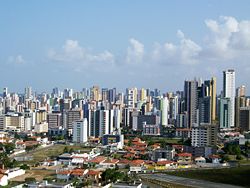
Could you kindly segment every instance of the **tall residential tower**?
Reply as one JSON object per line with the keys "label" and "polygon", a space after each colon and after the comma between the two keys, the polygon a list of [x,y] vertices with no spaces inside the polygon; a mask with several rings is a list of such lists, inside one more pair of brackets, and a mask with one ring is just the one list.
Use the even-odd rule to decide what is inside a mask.
{"label": "tall residential tower", "polygon": [[235,125],[235,92],[235,71],[231,69],[230,69],[226,71],[223,71],[223,97],[225,98],[229,98],[230,100],[230,104],[229,109],[230,107],[231,115],[229,117],[229,125],[230,127],[234,127]]}

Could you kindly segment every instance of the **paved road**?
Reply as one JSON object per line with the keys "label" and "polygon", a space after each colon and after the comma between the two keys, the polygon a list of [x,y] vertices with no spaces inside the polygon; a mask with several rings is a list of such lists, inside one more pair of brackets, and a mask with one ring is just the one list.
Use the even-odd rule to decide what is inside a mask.
{"label": "paved road", "polygon": [[164,174],[143,174],[139,176],[143,179],[144,178],[148,179],[157,180],[163,182],[177,184],[185,186],[188,186],[196,188],[234,188],[243,188],[240,186],[230,185],[228,184],[216,183],[208,181],[202,180],[192,179],[188,178],[180,177]]}

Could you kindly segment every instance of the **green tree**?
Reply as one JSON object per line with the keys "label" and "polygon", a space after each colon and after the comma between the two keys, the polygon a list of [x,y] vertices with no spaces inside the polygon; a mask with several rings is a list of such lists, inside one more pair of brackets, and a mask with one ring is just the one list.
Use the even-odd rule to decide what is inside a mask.
{"label": "green tree", "polygon": [[0,153],[0,163],[2,163],[5,167],[10,168],[11,168],[15,167],[16,163],[16,161],[15,160],[11,160],[8,156],[7,153]]}
{"label": "green tree", "polygon": [[28,177],[26,178],[25,179],[25,183],[31,183],[36,182],[36,179],[33,177]]}
{"label": "green tree", "polygon": [[13,143],[6,143],[5,145],[4,143],[5,150],[7,154],[10,154],[15,148],[15,144]]}
{"label": "green tree", "polygon": [[115,182],[119,179],[122,179],[124,175],[123,173],[118,171],[119,170],[112,169],[108,169],[104,171],[102,175],[102,177],[103,181],[107,183],[110,182]]}
{"label": "green tree", "polygon": [[128,146],[132,146],[132,141],[133,140],[129,139],[128,144]]}
{"label": "green tree", "polygon": [[24,170],[29,170],[30,168],[30,166],[26,164],[23,164],[19,167]]}
{"label": "green tree", "polygon": [[166,148],[167,144],[168,143],[164,140],[162,140],[160,144],[161,149],[162,148]]}
{"label": "green tree", "polygon": [[69,150],[67,146],[65,146],[63,152],[65,153],[69,153]]}

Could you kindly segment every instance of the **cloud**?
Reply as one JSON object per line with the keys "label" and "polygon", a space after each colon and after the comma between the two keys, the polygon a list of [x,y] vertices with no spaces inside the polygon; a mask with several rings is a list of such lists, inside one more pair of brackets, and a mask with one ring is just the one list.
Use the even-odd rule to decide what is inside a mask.
{"label": "cloud", "polygon": [[50,50],[48,54],[49,58],[56,61],[63,62],[67,62],[75,64],[81,66],[93,65],[97,63],[107,63],[110,65],[115,62],[114,61],[114,55],[110,52],[106,50],[102,52],[97,54],[93,53],[88,49],[81,46],[79,44],[77,40],[66,40],[64,45],[62,47],[61,51],[57,51],[53,49]]}
{"label": "cloud", "polygon": [[204,21],[206,25],[209,30],[209,35],[207,36],[205,41],[206,47],[203,52],[204,57],[210,59],[218,61],[226,61],[234,59],[240,58],[249,54],[250,46],[250,21],[239,21],[233,17],[222,16],[217,20],[213,20],[209,19]]}
{"label": "cloud", "polygon": [[[216,72],[214,67],[219,67],[218,64],[222,67],[228,65],[233,65],[235,61],[239,62],[244,61],[246,66],[246,62],[250,57],[250,20],[238,21],[236,18],[228,16],[221,16],[217,19],[208,19],[204,21],[205,25],[207,29],[207,33],[201,41],[197,42],[186,36],[183,31],[177,30],[176,35],[177,39],[175,43],[167,41],[163,43],[155,42],[151,47],[149,46],[145,52],[145,45],[140,41],[135,38],[129,38],[129,45],[122,54],[114,54],[107,50],[100,53],[93,53],[93,51],[81,46],[77,40],[66,40],[60,49],[55,50],[53,49],[49,51],[49,58],[55,61],[67,63],[75,72],[80,72],[86,68],[91,69],[94,71],[107,71],[105,72],[116,70],[123,72],[129,70],[136,65],[140,65],[140,71],[144,72],[151,69],[155,66],[181,66],[183,65],[192,67],[195,66],[201,68],[205,66],[207,72]],[[133,70],[134,72],[138,72],[137,70]],[[143,68],[141,65],[143,62]]]}
{"label": "cloud", "polygon": [[199,61],[198,57],[202,49],[200,46],[190,39],[186,38],[184,34],[181,30],[177,30],[177,37],[180,39],[179,44],[175,44],[167,42],[166,43],[162,45],[158,43],[154,44],[154,48],[152,51],[152,60],[156,62],[159,62],[169,64],[177,64],[175,63],[182,64],[190,64],[188,65],[197,64]]}
{"label": "cloud", "polygon": [[11,64],[22,65],[26,63],[26,59],[25,61],[22,55],[18,55],[16,56],[10,56],[8,59],[8,63]]}
{"label": "cloud", "polygon": [[127,49],[126,62],[129,63],[138,63],[142,62],[144,55],[144,45],[140,42],[137,40],[133,38],[132,37],[129,41],[130,45]]}

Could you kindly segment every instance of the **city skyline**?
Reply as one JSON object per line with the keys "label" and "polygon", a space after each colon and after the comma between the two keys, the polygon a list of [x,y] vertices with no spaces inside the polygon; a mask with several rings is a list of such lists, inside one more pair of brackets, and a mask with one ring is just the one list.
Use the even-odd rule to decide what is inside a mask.
{"label": "city skyline", "polygon": [[1,33],[0,38],[1,42],[0,46],[1,50],[0,60],[1,64],[0,74],[4,78],[1,82],[0,87],[8,86],[12,90],[22,91],[24,86],[32,86],[39,91],[45,90],[47,91],[55,86],[62,88],[70,87],[79,89],[83,86],[99,85],[105,87],[113,87],[122,88],[131,87],[158,88],[164,91],[173,91],[183,88],[183,80],[197,78],[209,79],[213,76],[217,77],[218,90],[222,90],[222,71],[231,68],[235,70],[237,77],[236,86],[245,85],[249,88],[250,84],[247,80],[250,70],[248,59],[250,47],[249,42],[250,17],[248,13],[248,1],[241,1],[241,3],[224,1],[211,1],[204,3],[194,1],[184,2],[179,1],[173,2],[160,1],[159,3],[137,1],[132,3],[111,1],[105,2],[99,2],[95,1],[70,3],[66,1],[56,1],[45,1],[41,3],[29,1],[12,3],[8,1],[1,3],[0,14]]}
{"label": "city skyline", "polygon": [[114,0],[97,1],[65,0],[21,1],[9,0],[0,2],[0,87],[0,187],[65,187],[69,188],[88,187],[129,187],[133,188],[152,187],[187,187],[249,187],[250,155],[250,24],[249,1],[208,0],[204,1],[191,0],[187,1],[179,0],[172,1]]}

